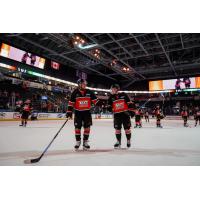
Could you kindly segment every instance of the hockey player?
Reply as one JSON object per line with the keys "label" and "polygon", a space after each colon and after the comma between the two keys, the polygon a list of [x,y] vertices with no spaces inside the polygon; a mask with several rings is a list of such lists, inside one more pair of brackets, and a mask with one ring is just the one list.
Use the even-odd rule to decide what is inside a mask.
{"label": "hockey player", "polygon": [[32,108],[31,102],[28,98],[22,106],[21,113],[22,113],[21,118],[21,124],[18,126],[22,126],[26,127],[28,118],[31,112]]}
{"label": "hockey player", "polygon": [[122,92],[123,93],[119,93],[119,90],[120,88],[118,84],[115,84],[111,86],[111,94],[108,100],[108,110],[112,112],[113,112],[114,122],[115,134],[117,141],[114,146],[114,148],[120,148],[121,146],[121,134],[122,124],[125,131],[126,136],[127,140],[127,147],[129,148],[131,145],[131,125],[130,114],[132,118],[134,115],[133,108],[134,110],[134,105],[131,101],[129,97],[126,93]]}
{"label": "hockey player", "polygon": [[140,127],[139,128],[143,127],[142,126],[141,120],[142,114],[141,109],[138,107],[135,109],[135,127],[134,128]]}
{"label": "hockey player", "polygon": [[149,112],[146,110],[144,115],[145,117],[146,122],[149,122]]}
{"label": "hockey player", "polygon": [[30,56],[31,61],[31,65],[35,65],[36,59],[36,55],[32,54]]}
{"label": "hockey player", "polygon": [[194,115],[195,113],[194,118],[195,116],[195,128],[197,125],[199,120],[199,126],[200,124],[200,111],[199,107],[196,107],[195,111]]}
{"label": "hockey player", "polygon": [[21,62],[25,64],[27,63],[27,58],[28,60],[29,56],[28,52],[25,52],[22,57]]}
{"label": "hockey player", "polygon": [[181,115],[184,121],[184,125],[183,123],[184,127],[188,127],[187,121],[188,119],[188,112],[186,108],[184,106],[183,109],[181,113]]}
{"label": "hockey player", "polygon": [[185,83],[185,88],[190,88],[191,83],[190,78],[183,78],[183,82]]}
{"label": "hockey player", "polygon": [[75,136],[76,142],[75,147],[74,145],[75,150],[78,150],[81,144],[81,131],[82,125],[84,129],[83,136],[83,149],[86,150],[90,149],[90,144],[89,146],[88,141],[90,133],[90,127],[92,124],[92,119],[91,112],[90,112],[92,104],[96,106],[97,100],[98,102],[97,98],[93,92],[88,89],[86,89],[87,83],[84,79],[79,79],[77,83],[78,84],[78,88],[73,91],[70,98],[68,105],[67,114],[67,118],[72,118],[72,113],[74,108],[75,112],[74,110],[75,117],[74,115]]}
{"label": "hockey player", "polygon": [[181,79],[178,78],[176,81],[175,85],[175,89],[178,90],[182,89],[181,88]]}
{"label": "hockey player", "polygon": [[156,118],[156,123],[157,127],[162,128],[163,128],[161,125],[161,119],[163,119],[163,115],[159,105],[157,105],[154,111]]}

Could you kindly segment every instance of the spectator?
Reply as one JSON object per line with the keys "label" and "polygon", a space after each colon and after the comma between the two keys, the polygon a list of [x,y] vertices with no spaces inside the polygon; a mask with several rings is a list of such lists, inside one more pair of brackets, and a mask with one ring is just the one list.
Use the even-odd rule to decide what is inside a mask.
{"label": "spectator", "polygon": [[4,97],[8,97],[8,93],[5,89],[4,92],[4,96],[3,94]]}

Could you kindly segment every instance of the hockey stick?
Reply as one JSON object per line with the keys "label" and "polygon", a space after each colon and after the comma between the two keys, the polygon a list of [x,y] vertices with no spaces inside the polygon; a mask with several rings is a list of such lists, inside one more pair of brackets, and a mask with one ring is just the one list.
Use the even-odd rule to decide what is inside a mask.
{"label": "hockey stick", "polygon": [[161,92],[162,99],[163,97],[162,102],[162,112],[164,115],[164,107],[165,101],[165,97]]}
{"label": "hockey stick", "polygon": [[146,105],[151,99],[150,97],[143,105],[139,107],[139,109]]}
{"label": "hockey stick", "polygon": [[38,158],[25,160],[24,163],[27,164],[35,163],[39,162],[44,155],[47,151],[48,149],[56,138],[60,132],[67,122],[68,121],[68,117],[67,119],[59,130],[51,141],[40,156]]}

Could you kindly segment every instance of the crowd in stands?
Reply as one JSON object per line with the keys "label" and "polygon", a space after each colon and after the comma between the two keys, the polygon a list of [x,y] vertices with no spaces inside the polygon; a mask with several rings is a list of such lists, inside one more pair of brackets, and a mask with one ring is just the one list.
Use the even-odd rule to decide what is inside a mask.
{"label": "crowd in stands", "polygon": [[[14,84],[9,80],[0,81],[0,111],[18,111],[20,106],[26,99],[30,99],[34,110],[38,112],[46,112],[65,113],[70,95],[74,88],[70,86],[65,88],[65,90],[61,91],[49,91],[44,87],[43,89],[26,87],[26,84]],[[190,115],[193,115],[193,112],[199,101],[189,100],[181,101],[173,100],[167,101],[170,95],[166,93],[164,97],[159,94],[141,94],[139,95],[129,95],[133,100],[141,106],[150,98],[160,98],[160,101],[150,101],[144,106],[143,110],[146,111],[146,110],[151,114],[155,108],[156,104],[160,104],[161,108],[162,108],[165,115],[180,115],[181,109],[184,105],[187,107]],[[101,99],[101,103],[97,106],[92,109],[92,113],[96,114],[100,114],[102,113],[107,114],[109,113],[107,109],[106,102],[106,98],[108,94],[104,92],[98,92],[97,96],[106,97]]]}
{"label": "crowd in stands", "polygon": [[66,111],[67,103],[70,93],[64,93],[48,91],[44,89],[33,88],[29,88],[25,87],[24,86],[23,84],[17,85],[13,84],[9,81],[1,81],[0,84],[0,110],[3,111],[18,111],[19,106],[27,99],[30,99],[33,106],[33,109],[40,112],[64,112]]}

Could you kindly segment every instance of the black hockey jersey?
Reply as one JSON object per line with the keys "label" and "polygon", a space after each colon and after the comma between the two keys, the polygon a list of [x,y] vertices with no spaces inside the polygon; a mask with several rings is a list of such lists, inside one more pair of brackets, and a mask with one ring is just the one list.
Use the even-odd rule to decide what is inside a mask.
{"label": "black hockey jersey", "polygon": [[78,111],[83,111],[90,110],[92,105],[96,105],[96,104],[98,100],[95,94],[90,90],[86,89],[82,91],[77,88],[72,92],[71,97],[68,104],[68,111],[72,111],[73,109],[73,108]]}

